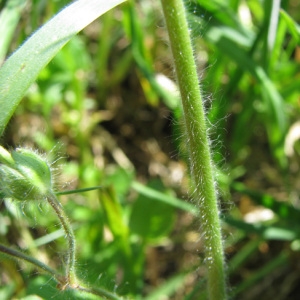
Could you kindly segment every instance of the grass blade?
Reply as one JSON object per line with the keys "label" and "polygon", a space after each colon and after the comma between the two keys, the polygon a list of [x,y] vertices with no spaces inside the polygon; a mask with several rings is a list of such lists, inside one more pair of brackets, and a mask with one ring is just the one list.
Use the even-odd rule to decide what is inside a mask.
{"label": "grass blade", "polygon": [[131,186],[134,190],[143,195],[157,201],[160,201],[174,207],[196,215],[196,211],[195,207],[191,203],[185,202],[179,199],[169,195],[167,195],[163,193],[146,186],[135,181],[134,181]]}
{"label": "grass blade", "polygon": [[0,34],[1,38],[0,47],[0,66],[4,60],[5,56],[7,52],[17,26],[19,20],[23,9],[24,9],[26,2],[26,1],[21,0],[13,1],[15,0],[11,0],[6,3],[4,8],[3,9],[0,14]]}
{"label": "grass blade", "polygon": [[125,1],[123,0],[112,0],[108,1],[104,0],[80,0],[73,3],[60,12],[40,29],[17,50],[3,65],[0,70],[0,105],[1,109],[0,122],[0,136],[2,135],[7,124],[27,89],[36,78],[40,72],[63,46],[75,35],[81,30],[101,15],[115,6]]}

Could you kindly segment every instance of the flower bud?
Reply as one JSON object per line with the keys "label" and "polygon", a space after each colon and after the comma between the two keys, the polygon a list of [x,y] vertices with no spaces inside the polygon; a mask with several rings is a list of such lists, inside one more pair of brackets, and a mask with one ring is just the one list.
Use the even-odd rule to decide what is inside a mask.
{"label": "flower bud", "polygon": [[52,184],[51,171],[46,160],[31,150],[20,148],[12,152],[11,154],[1,147],[0,152],[0,188],[2,193],[6,197],[12,198],[21,201],[38,199],[44,197],[52,188]]}

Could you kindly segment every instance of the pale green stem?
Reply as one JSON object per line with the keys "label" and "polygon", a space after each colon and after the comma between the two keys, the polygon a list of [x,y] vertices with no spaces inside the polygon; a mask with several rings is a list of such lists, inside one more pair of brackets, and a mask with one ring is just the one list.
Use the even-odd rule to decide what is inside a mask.
{"label": "pale green stem", "polygon": [[62,276],[59,274],[54,270],[40,261],[24,253],[14,249],[8,247],[4,245],[0,244],[0,252],[16,260],[22,260],[27,262],[50,274],[58,281],[62,280]]}
{"label": "pale green stem", "polygon": [[75,264],[76,258],[75,260],[76,248],[76,242],[72,227],[71,226],[68,218],[61,204],[53,193],[49,193],[47,196],[47,200],[50,205],[51,205],[58,217],[60,221],[61,225],[65,232],[68,244],[68,250],[66,266],[66,274],[67,284],[71,286],[75,286],[77,285],[77,281],[75,271]]}
{"label": "pale green stem", "polygon": [[178,83],[181,95],[184,114],[191,171],[195,189],[194,197],[199,206],[199,216],[201,220],[201,229],[205,245],[205,253],[208,276],[208,289],[209,299],[214,300],[221,300],[226,299],[226,291],[224,265],[224,257],[218,208],[217,195],[213,173],[213,167],[210,150],[205,116],[202,98],[193,53],[185,11],[182,0],[161,0],[165,19],[169,35],[171,48],[173,55]]}
{"label": "pale green stem", "polygon": [[127,298],[124,298],[106,290],[101,288],[97,288],[91,287],[93,288],[88,288],[83,286],[79,286],[76,288],[80,291],[95,295],[103,297],[105,297],[105,299],[118,300],[124,300]]}
{"label": "pale green stem", "polygon": [[2,253],[8,257],[12,258],[15,260],[22,260],[27,262],[35,266],[49,274],[53,276],[53,277],[59,284],[60,288],[64,289],[65,288],[69,288],[83,292],[103,297],[113,300],[121,300],[124,298],[117,296],[117,295],[106,290],[101,288],[86,287],[86,286],[80,284],[71,286],[66,281],[64,277],[51,268],[40,261],[24,253],[1,244],[0,245],[0,253]]}

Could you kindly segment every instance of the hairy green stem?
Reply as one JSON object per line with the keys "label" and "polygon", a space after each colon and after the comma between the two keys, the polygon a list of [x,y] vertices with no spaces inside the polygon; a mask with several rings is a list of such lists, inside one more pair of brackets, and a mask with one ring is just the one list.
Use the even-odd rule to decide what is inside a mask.
{"label": "hairy green stem", "polygon": [[0,252],[14,259],[15,260],[22,260],[27,262],[52,275],[58,281],[60,281],[60,277],[61,279],[63,277],[54,270],[40,261],[22,252],[8,247],[4,245],[0,244]]}
{"label": "hairy green stem", "polygon": [[76,288],[80,291],[95,295],[103,297],[105,297],[105,299],[116,300],[123,300],[126,298],[124,298],[106,290],[101,288],[97,288],[91,287],[93,288],[88,288],[83,286],[79,286]]}
{"label": "hairy green stem", "polygon": [[0,244],[0,253],[15,260],[22,260],[27,262],[44,271],[52,276],[59,284],[60,288],[65,289],[63,288],[68,288],[95,295],[99,296],[104,297],[111,300],[119,300],[123,299],[113,293],[101,288],[86,287],[86,286],[80,284],[76,285],[71,285],[67,282],[65,277],[58,273],[53,269],[46,265],[40,261],[20,251],[11,248],[4,245]]}
{"label": "hairy green stem", "polygon": [[161,0],[165,19],[169,35],[170,43],[175,65],[176,74],[181,95],[184,115],[191,170],[195,188],[195,197],[200,209],[199,214],[201,221],[201,229],[204,237],[206,262],[208,275],[208,289],[209,299],[214,300],[221,300],[226,299],[226,291],[224,265],[224,257],[218,208],[217,195],[213,173],[213,167],[210,150],[203,104],[193,53],[185,11],[182,0]]}
{"label": "hairy green stem", "polygon": [[75,264],[76,258],[75,260],[76,248],[76,243],[74,234],[68,218],[61,204],[53,193],[49,193],[47,196],[47,200],[50,205],[51,205],[58,217],[63,228],[65,232],[68,244],[68,250],[66,268],[66,274],[67,284],[71,286],[76,286],[77,284],[76,274],[75,269]]}

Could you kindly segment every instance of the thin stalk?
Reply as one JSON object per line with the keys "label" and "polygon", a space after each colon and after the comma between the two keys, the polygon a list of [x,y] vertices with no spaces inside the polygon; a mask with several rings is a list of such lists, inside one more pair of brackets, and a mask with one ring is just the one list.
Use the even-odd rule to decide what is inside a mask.
{"label": "thin stalk", "polygon": [[206,262],[208,275],[208,289],[209,299],[214,300],[221,300],[226,299],[226,291],[224,265],[224,257],[218,208],[217,195],[213,173],[213,167],[210,150],[205,116],[202,97],[197,74],[189,32],[184,6],[182,0],[161,0],[165,19],[169,35],[170,43],[174,61],[177,78],[182,100],[189,153],[190,164],[193,182],[195,189],[194,195],[199,207],[199,216],[201,220],[201,229],[204,237]]}
{"label": "thin stalk", "polygon": [[27,262],[50,274],[51,275],[58,281],[62,281],[62,276],[59,274],[53,269],[46,265],[40,261],[22,252],[8,247],[4,245],[0,244],[0,252],[14,259],[15,260],[22,260]]}
{"label": "thin stalk", "polygon": [[66,274],[67,284],[71,286],[76,286],[77,282],[75,270],[75,264],[76,258],[75,260],[76,248],[76,243],[74,234],[68,218],[61,204],[53,193],[49,193],[47,196],[47,200],[50,205],[51,205],[58,217],[60,221],[61,225],[65,232],[68,244],[68,250],[66,266]]}
{"label": "thin stalk", "polygon": [[101,288],[97,288],[91,287],[93,288],[88,288],[83,286],[79,286],[76,288],[80,291],[95,295],[99,296],[104,297],[107,299],[114,300],[119,300],[126,299],[124,298],[106,290]]}
{"label": "thin stalk", "polygon": [[60,192],[55,192],[55,195],[65,195],[79,193],[91,191],[99,189],[101,189],[104,187],[100,186],[96,186],[94,187],[84,188],[73,190],[62,191]]}
{"label": "thin stalk", "polygon": [[101,288],[86,287],[82,285],[74,285],[72,286],[66,283],[64,276],[63,276],[50,267],[46,265],[40,261],[22,252],[8,247],[4,245],[0,244],[0,253],[15,260],[25,261],[44,271],[52,276],[59,284],[60,288],[64,289],[67,288],[99,296],[104,297],[111,300],[119,300],[124,299],[113,293]]}

